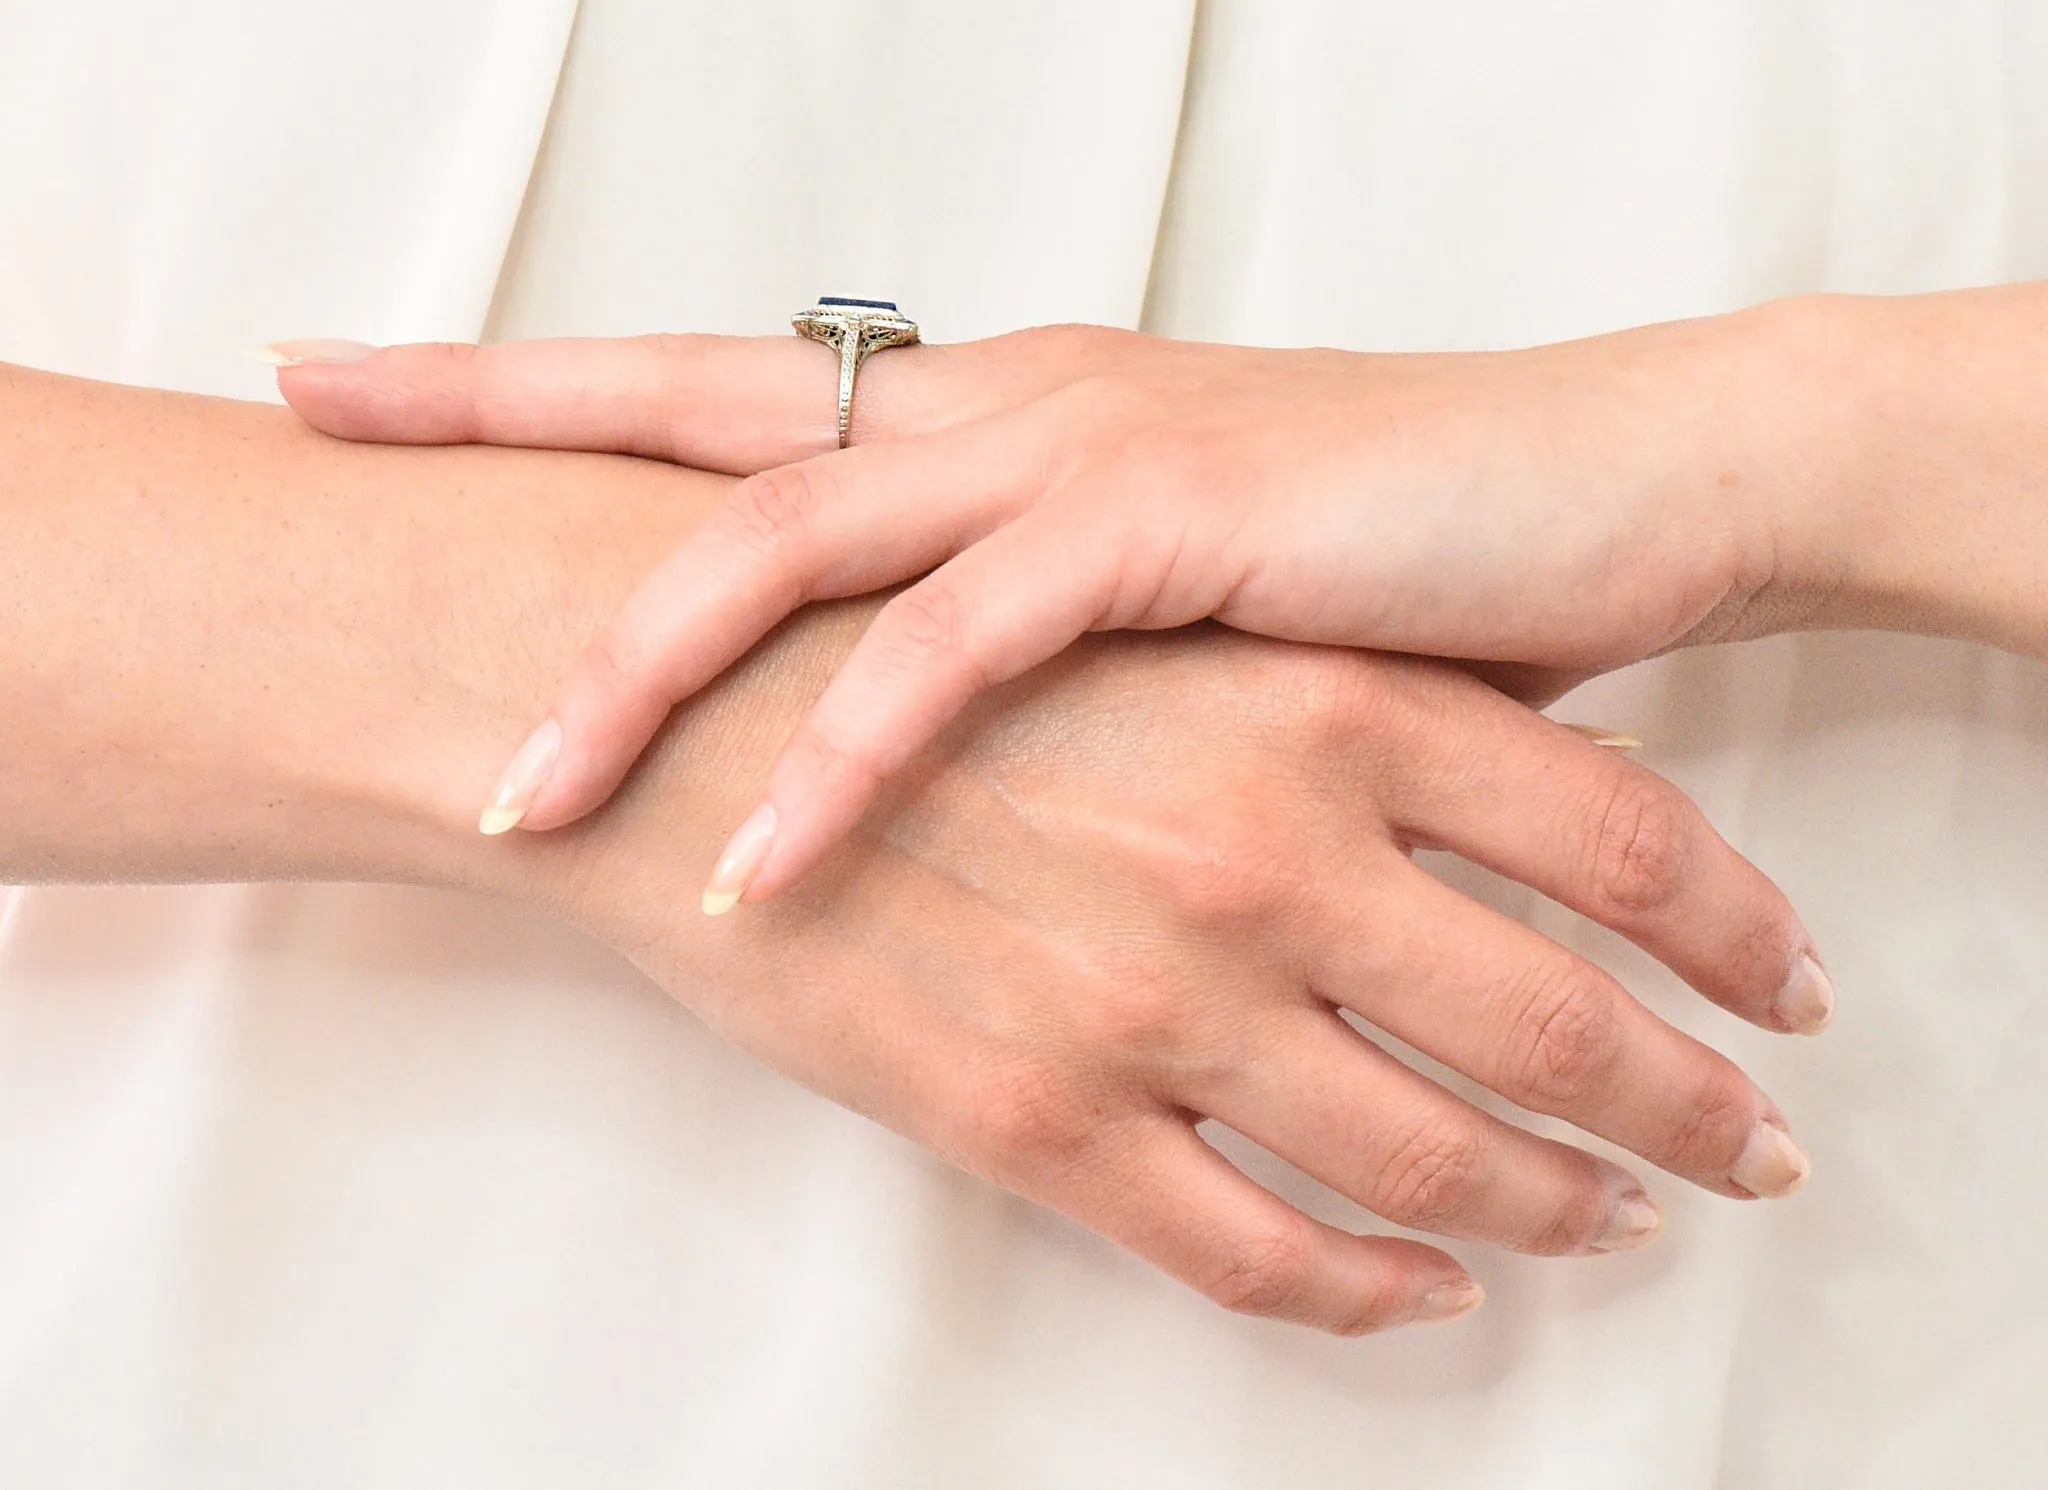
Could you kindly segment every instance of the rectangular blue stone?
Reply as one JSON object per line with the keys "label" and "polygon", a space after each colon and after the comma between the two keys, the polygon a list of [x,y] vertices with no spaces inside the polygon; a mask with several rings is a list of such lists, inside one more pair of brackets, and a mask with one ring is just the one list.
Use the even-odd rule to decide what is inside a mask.
{"label": "rectangular blue stone", "polygon": [[900,313],[896,303],[876,300],[829,296],[820,296],[817,303],[822,306],[841,306],[885,310],[892,313]]}

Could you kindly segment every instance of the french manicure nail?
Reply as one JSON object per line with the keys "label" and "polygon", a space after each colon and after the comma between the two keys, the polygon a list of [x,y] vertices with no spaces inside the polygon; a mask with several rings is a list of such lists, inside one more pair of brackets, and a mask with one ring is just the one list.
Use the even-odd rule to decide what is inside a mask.
{"label": "french manicure nail", "polygon": [[487,837],[508,832],[522,821],[557,764],[562,743],[562,732],[556,720],[550,717],[529,736],[512,758],[501,777],[491,800],[479,818],[478,830]]}
{"label": "french manicure nail", "polygon": [[1419,1321],[1430,1322],[1448,1320],[1466,1314],[1479,1307],[1485,1297],[1484,1291],[1477,1282],[1468,1278],[1456,1282],[1440,1285],[1425,1294],[1419,1305],[1415,1318]]}
{"label": "french manicure nail", "polygon": [[311,338],[276,342],[253,350],[249,355],[255,360],[279,367],[294,367],[309,363],[351,363],[366,359],[380,349],[373,345],[353,340],[330,338]]}
{"label": "french manicure nail", "polygon": [[1593,725],[1573,723],[1566,723],[1565,727],[1581,735],[1597,746],[1608,749],[1624,752],[1641,749],[1643,741],[1624,732]]}
{"label": "french manicure nail", "polygon": [[1801,1034],[1817,1034],[1827,1026],[1835,1012],[1836,998],[1832,981],[1814,956],[1803,951],[1796,960],[1790,975],[1774,1001],[1774,1010],[1780,1020],[1791,1029]]}
{"label": "french manicure nail", "polygon": [[1589,1245],[1596,1252],[1631,1250],[1647,1245],[1662,1229],[1664,1218],[1661,1211],[1645,1192],[1635,1190],[1621,1197],[1612,1207],[1601,1232]]}
{"label": "french manicure nail", "polygon": [[728,842],[702,895],[702,911],[708,916],[722,916],[734,908],[765,861],[773,842],[777,825],[776,811],[772,804],[763,802],[739,827]]}
{"label": "french manicure nail", "polygon": [[1804,1184],[1811,1172],[1811,1160],[1785,1131],[1769,1121],[1759,1121],[1752,1130],[1743,1150],[1730,1171],[1730,1180],[1752,1195],[1761,1198],[1777,1198],[1790,1194]]}

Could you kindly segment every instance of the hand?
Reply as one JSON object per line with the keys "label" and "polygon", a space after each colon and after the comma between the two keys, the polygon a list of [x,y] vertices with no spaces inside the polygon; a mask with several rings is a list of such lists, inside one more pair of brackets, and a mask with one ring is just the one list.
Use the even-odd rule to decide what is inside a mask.
{"label": "hand", "polygon": [[623,451],[752,475],[606,626],[572,672],[551,716],[508,770],[483,826],[549,828],[575,819],[608,796],[667,713],[807,600],[870,592],[940,567],[891,601],[786,747],[760,806],[724,855],[705,900],[708,911],[772,896],[814,866],[880,790],[981,689],[1034,667],[1090,629],[1175,627],[1206,617],[1278,637],[1594,671],[1698,639],[1729,636],[1796,601],[1781,510],[1743,459],[1725,388],[1757,386],[1765,361],[1723,323],[1694,323],[1503,356],[1392,356],[1208,347],[1094,328],[1052,328],[970,345],[893,350],[868,362],[856,406],[856,449],[833,451],[832,355],[798,339],[683,338],[387,350],[350,363],[307,361],[280,376],[285,396],[316,427],[357,439],[476,441]]}
{"label": "hand", "polygon": [[1309,1219],[1235,1170],[1194,1132],[1199,1119],[1217,1118],[1390,1222],[1531,1252],[1574,1254],[1642,1244],[1659,1220],[1643,1188],[1615,1165],[1494,1119],[1385,1053],[1335,1012],[1342,1008],[1532,1110],[1562,1116],[1722,1195],[1783,1194],[1806,1173],[1776,1109],[1732,1064],[1658,1020],[1598,968],[1428,877],[1407,858],[1415,844],[1447,847],[1536,887],[1632,937],[1721,1004],[1771,1029],[1813,1028],[1830,1000],[1806,935],[1783,900],[1668,784],[1441,664],[1255,641],[1217,629],[1091,642],[977,705],[805,885],[751,917],[706,922],[674,897],[675,857],[747,797],[703,773],[703,762],[771,745],[875,613],[863,604],[808,611],[684,709],[612,808],[567,833],[531,836],[481,862],[537,865],[536,882],[593,930],[624,947],[722,1033],[784,1072],[976,1172],[1078,1219],[1228,1306],[1346,1333],[1445,1316],[1478,1302],[1468,1277],[1441,1251],[1406,1240],[1355,1236]]}
{"label": "hand", "polygon": [[1194,1136],[1197,1115],[1218,1116],[1386,1215],[1453,1233],[1555,1252],[1639,1242],[1656,1217],[1617,1168],[1487,1117],[1378,1051],[1332,1011],[1340,1005],[1533,1109],[1558,1113],[1722,1193],[1781,1193],[1804,1171],[1773,1107],[1729,1063],[1657,1021],[1605,976],[1531,931],[1462,899],[1406,862],[1414,843],[1452,847],[1613,924],[1722,1003],[1771,1028],[1813,1028],[1826,1017],[1827,987],[1786,904],[1657,779],[1443,667],[1209,634],[1099,639],[982,704],[804,891],[746,918],[707,920],[677,906],[677,855],[707,850],[746,808],[752,774],[876,612],[873,602],[807,610],[685,706],[613,806],[568,832],[479,840],[468,803],[599,621],[721,501],[728,482],[653,462],[479,449],[405,450],[321,440],[273,409],[0,371],[7,618],[0,640],[0,874],[38,880],[364,878],[461,885],[566,914],[635,955],[683,999],[787,1072],[1095,1225],[1227,1301],[1345,1329],[1392,1322],[1468,1302],[1461,1271],[1438,1251],[1318,1228],[1234,1171]]}

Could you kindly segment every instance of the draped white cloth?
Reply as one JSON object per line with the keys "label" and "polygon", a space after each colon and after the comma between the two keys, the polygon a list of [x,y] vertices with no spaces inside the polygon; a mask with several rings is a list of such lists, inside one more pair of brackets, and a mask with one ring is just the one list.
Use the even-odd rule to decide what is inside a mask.
{"label": "draped white cloth", "polygon": [[[2035,1486],[2048,1481],[2048,1325],[2035,1281],[2048,1209],[2039,1133],[2048,1113],[2048,670],[1956,645],[1829,636],[1678,657],[1593,684],[1567,712],[1625,728],[1799,904],[1838,977],[1843,1010],[1825,1040],[1780,1043],[1739,1028],[1609,936],[1455,865],[1444,871],[1611,965],[1660,1010],[1742,1058],[1786,1107],[1817,1163],[1808,1191],[1778,1206],[1736,1206],[1657,1181],[1670,1231],[1647,1253],[1578,1263],[1463,1250],[1492,1298],[1461,1325],[1349,1343],[1223,1315],[1077,1228],[969,1179],[738,1057],[601,947],[513,909],[451,895],[363,886],[15,891],[0,910],[0,1486],[162,1487],[431,1485],[1668,1487]],[[1817,288],[1896,291],[2048,275],[2048,10],[2024,0],[1406,0],[1045,0],[1023,7],[940,0],[530,0],[0,0],[0,358],[135,382],[269,397],[244,348],[287,335],[401,338],[683,329],[770,332],[818,292],[890,293],[946,340],[1057,318],[1106,321],[1213,339],[1383,348],[1517,345]],[[1241,1160],[1292,1196],[1314,1189],[1238,1144]]]}

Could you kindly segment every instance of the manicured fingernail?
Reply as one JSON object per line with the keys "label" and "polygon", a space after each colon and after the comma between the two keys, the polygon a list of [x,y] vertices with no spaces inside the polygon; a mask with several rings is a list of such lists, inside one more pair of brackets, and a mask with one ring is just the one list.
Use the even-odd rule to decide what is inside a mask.
{"label": "manicured fingernail", "polygon": [[1468,1313],[1479,1307],[1486,1297],[1484,1291],[1477,1282],[1468,1278],[1457,1282],[1440,1285],[1424,1295],[1415,1317],[1419,1322],[1430,1322],[1448,1320]]}
{"label": "manicured fingernail", "polygon": [[1730,1178],[1738,1186],[1759,1198],[1777,1198],[1790,1194],[1804,1184],[1811,1172],[1811,1160],[1784,1130],[1767,1121],[1758,1121],[1730,1173]]}
{"label": "manicured fingernail", "polygon": [[1835,1011],[1836,997],[1832,981],[1817,960],[1809,953],[1802,952],[1796,960],[1790,975],[1774,1001],[1774,1010],[1780,1020],[1791,1029],[1802,1034],[1817,1034],[1828,1025]]}
{"label": "manicured fingernail", "polygon": [[511,759],[501,777],[490,803],[479,817],[479,831],[488,836],[504,834],[522,821],[556,765],[562,744],[562,732],[556,720],[550,717],[532,733]]}
{"label": "manicured fingernail", "polygon": [[702,910],[708,916],[721,916],[733,909],[764,862],[773,843],[777,825],[776,811],[771,803],[762,803],[745,821],[729,840],[703,893]]}
{"label": "manicured fingernail", "polygon": [[1598,1252],[1632,1250],[1647,1245],[1662,1229],[1664,1218],[1661,1211],[1645,1192],[1635,1190],[1619,1198],[1611,1209],[1601,1232],[1590,1244],[1592,1250]]}
{"label": "manicured fingernail", "polygon": [[277,342],[253,350],[249,355],[256,360],[278,367],[293,367],[308,363],[349,363],[364,360],[380,349],[376,346],[354,340],[327,338],[312,338]]}
{"label": "manicured fingernail", "polygon": [[1642,747],[1642,740],[1625,733],[1594,725],[1567,723],[1565,727],[1578,733],[1597,746],[1622,752],[1633,751]]}

